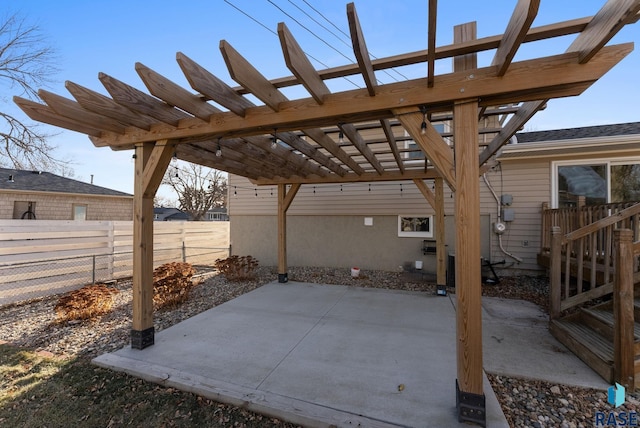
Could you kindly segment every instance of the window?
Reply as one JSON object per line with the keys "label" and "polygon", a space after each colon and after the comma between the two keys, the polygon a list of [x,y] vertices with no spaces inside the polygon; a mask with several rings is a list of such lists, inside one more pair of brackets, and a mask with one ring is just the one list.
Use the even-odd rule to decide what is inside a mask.
{"label": "window", "polygon": [[634,201],[640,200],[640,159],[633,161],[626,159],[612,159],[594,162],[555,162],[553,167],[554,175],[552,179],[554,184],[554,191],[552,203],[554,207],[561,208],[577,206],[579,196],[584,196],[586,205],[593,205],[617,202]]}
{"label": "window", "polygon": [[35,209],[36,207],[36,202],[26,201],[14,201],[13,219],[36,219]]}
{"label": "window", "polygon": [[[404,145],[404,149],[406,149],[403,154],[403,158],[411,160],[424,160],[425,158],[424,154],[415,142],[414,140],[405,140]],[[436,123],[432,124],[436,131],[437,131],[441,134],[445,133],[445,123]],[[410,136],[405,130],[405,137]]]}
{"label": "window", "polygon": [[87,212],[87,205],[75,204],[73,204],[73,220],[86,220]]}
{"label": "window", "polygon": [[429,238],[433,237],[433,216],[398,216],[398,237],[416,237]]}

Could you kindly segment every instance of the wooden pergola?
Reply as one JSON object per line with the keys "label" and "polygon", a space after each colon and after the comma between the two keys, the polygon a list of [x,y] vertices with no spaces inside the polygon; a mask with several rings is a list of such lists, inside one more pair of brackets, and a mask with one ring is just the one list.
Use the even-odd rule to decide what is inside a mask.
{"label": "wooden pergola", "polygon": [[[141,349],[154,344],[153,305],[153,199],[172,157],[246,177],[257,185],[278,185],[278,268],[280,282],[287,282],[286,213],[302,184],[390,181],[413,181],[436,212],[438,284],[444,284],[444,183],[455,193],[457,329],[457,401],[459,419],[484,423],[481,303],[479,176],[490,168],[493,155],[551,98],[578,96],[633,50],[633,44],[606,45],[622,27],[639,19],[640,0],[609,0],[596,15],[532,28],[540,0],[519,0],[503,34],[477,39],[475,22],[454,27],[454,44],[436,47],[436,0],[429,0],[426,49],[371,61],[353,2],[346,6],[356,63],[317,71],[283,22],[277,27],[285,62],[293,75],[269,81],[224,39],[219,46],[231,76],[239,85],[234,88],[180,52],[175,58],[193,90],[186,89],[139,63],[135,67],[149,94],[100,72],[99,77],[111,98],[71,82],[65,83],[74,100],[42,90],[38,92],[44,104],[17,97],[13,99],[32,119],[87,134],[95,146],[120,150],[135,149],[133,318],[132,347]],[[577,35],[566,52],[519,62],[512,62],[520,44],[572,34]],[[379,85],[375,73],[410,64],[424,64],[423,78]],[[365,88],[331,93],[326,80],[361,74]],[[405,155],[404,136],[408,134],[423,154],[421,163]],[[280,88],[302,85],[310,96],[288,100]],[[435,75],[435,60],[453,58],[454,72]],[[476,53],[495,49],[492,64],[478,67]],[[443,120],[453,124],[450,135],[443,137],[432,125]],[[367,139],[362,134],[373,127],[382,137]],[[264,104],[254,104],[246,95],[251,94]],[[434,180],[434,191],[424,182]]]}

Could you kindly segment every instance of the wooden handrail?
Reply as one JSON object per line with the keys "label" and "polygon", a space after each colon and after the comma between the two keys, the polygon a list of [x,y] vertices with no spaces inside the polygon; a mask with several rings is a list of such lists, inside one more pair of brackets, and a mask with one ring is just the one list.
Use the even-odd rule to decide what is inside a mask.
{"label": "wooden handrail", "polygon": [[565,235],[563,242],[573,241],[588,235],[602,228],[615,224],[636,214],[640,214],[640,203],[636,203],[636,204],[617,213],[601,219],[595,222],[580,228]]}

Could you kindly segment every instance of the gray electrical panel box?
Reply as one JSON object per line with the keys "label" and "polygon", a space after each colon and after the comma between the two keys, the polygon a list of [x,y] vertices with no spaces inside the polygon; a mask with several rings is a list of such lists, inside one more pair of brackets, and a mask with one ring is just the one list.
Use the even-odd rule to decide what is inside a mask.
{"label": "gray electrical panel box", "polygon": [[502,220],[506,222],[511,222],[515,220],[515,210],[511,208],[507,208],[502,210]]}
{"label": "gray electrical panel box", "polygon": [[510,194],[504,194],[502,195],[501,196],[501,204],[504,206],[508,206],[512,205],[513,201],[513,196]]}

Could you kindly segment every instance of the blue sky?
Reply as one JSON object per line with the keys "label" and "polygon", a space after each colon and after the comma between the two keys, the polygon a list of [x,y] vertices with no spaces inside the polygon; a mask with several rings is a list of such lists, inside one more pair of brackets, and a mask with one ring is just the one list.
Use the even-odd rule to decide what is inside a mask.
{"label": "blue sky", "polygon": [[[101,1],[59,0],[11,0],[0,7],[0,16],[18,12],[31,24],[38,26],[58,55],[56,82],[46,89],[69,98],[63,83],[68,80],[106,94],[97,77],[99,72],[104,72],[139,89],[147,91],[133,68],[136,62],[140,62],[189,89],[175,59],[176,52],[181,51],[230,84],[235,85],[229,76],[218,47],[220,39],[226,40],[270,79],[292,74],[286,69],[276,32],[277,22],[285,22],[304,50],[320,61],[313,64],[319,69],[341,65],[354,61],[349,41],[341,31],[348,33],[346,3],[334,0],[197,0],[191,2],[118,0]],[[637,72],[640,68],[640,47],[635,50],[621,63],[580,97],[553,100],[545,111],[538,113],[526,127],[527,131],[639,121]],[[426,49],[427,0],[367,0],[355,2],[369,51],[375,58]],[[85,135],[44,125],[49,132],[58,132],[52,141],[59,147],[58,156],[73,158],[76,178],[87,181],[93,173],[94,184],[133,193],[133,166],[130,152],[114,152],[107,148],[95,148]],[[496,0],[492,2],[441,0],[438,6],[437,45],[451,44],[453,25],[477,20],[479,37],[503,33],[517,0]],[[567,1],[542,1],[534,26],[593,15],[606,0],[571,0]],[[563,53],[573,38],[565,37],[553,42],[540,42],[524,45],[515,60]],[[401,75],[393,72],[376,74],[381,82],[391,82],[397,79],[423,77],[425,66],[400,69]],[[612,42],[639,42],[640,24],[626,27]],[[0,97],[0,110],[22,115],[11,103],[12,93]],[[330,83],[332,90],[353,88],[352,84],[342,80]],[[451,63],[447,60],[437,63],[437,73],[448,72]],[[489,65],[493,52],[479,56],[479,66]],[[173,197],[163,185],[158,194]],[[261,22],[268,30],[242,13],[239,9]],[[289,14],[312,32],[306,30],[285,14]],[[301,9],[325,27],[320,26],[303,13]],[[297,94],[293,90],[286,94],[292,97]]]}

